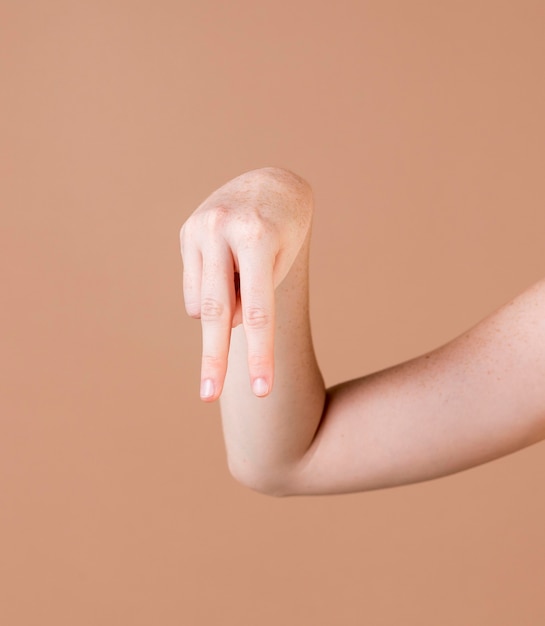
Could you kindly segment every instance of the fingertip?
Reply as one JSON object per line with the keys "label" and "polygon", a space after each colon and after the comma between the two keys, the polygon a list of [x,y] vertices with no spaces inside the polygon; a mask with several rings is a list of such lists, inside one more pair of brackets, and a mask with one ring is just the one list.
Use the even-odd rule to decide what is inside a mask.
{"label": "fingertip", "polygon": [[258,377],[253,381],[252,388],[254,394],[259,397],[263,397],[269,394],[270,389],[270,385],[268,381],[263,377]]}
{"label": "fingertip", "polygon": [[214,383],[212,379],[207,378],[201,382],[200,392],[200,396],[203,401],[212,401],[214,397],[215,391],[215,387]]}

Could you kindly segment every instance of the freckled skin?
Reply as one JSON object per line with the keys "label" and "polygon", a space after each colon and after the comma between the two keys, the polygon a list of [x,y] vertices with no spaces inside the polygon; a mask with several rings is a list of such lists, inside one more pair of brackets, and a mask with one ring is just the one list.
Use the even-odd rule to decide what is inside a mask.
{"label": "freckled skin", "polygon": [[[295,174],[276,168],[264,168],[237,177],[212,194],[184,225],[181,236],[184,261],[184,296],[189,314],[200,318],[203,302],[210,318],[203,321],[203,380],[212,380],[214,391],[205,401],[220,399],[224,435],[231,473],[245,485],[270,495],[321,494],[356,492],[427,480],[457,472],[508,454],[545,438],[545,280],[540,281],[467,332],[431,352],[382,371],[326,388],[314,353],[309,319],[308,274],[313,202],[309,185]],[[252,391],[251,383],[261,377],[268,382],[268,392],[261,398]]]}

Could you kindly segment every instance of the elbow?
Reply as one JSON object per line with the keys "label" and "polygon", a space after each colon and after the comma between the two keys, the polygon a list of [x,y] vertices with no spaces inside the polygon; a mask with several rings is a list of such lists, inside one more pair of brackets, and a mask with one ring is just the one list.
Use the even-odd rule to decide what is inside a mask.
{"label": "elbow", "polygon": [[228,466],[232,477],[240,484],[260,494],[279,498],[288,496],[295,495],[292,489],[286,472],[282,471],[277,468],[259,468],[251,467],[244,463],[236,463],[228,459]]}

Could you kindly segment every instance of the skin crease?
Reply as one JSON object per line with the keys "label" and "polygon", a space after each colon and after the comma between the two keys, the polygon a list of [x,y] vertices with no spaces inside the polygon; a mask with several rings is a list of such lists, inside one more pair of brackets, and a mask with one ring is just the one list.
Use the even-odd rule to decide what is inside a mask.
{"label": "skin crease", "polygon": [[188,315],[201,320],[203,339],[201,398],[209,403],[219,399],[229,468],[236,480],[258,491],[275,496],[350,493],[423,481],[458,472],[524,448],[545,438],[545,279],[537,283],[464,334],[433,351],[379,372],[326,388],[313,349],[309,318],[308,275],[313,205],[311,186],[295,174],[281,168],[264,168],[243,174],[224,185],[204,201],[183,225],[180,234],[184,271],[184,298]]}

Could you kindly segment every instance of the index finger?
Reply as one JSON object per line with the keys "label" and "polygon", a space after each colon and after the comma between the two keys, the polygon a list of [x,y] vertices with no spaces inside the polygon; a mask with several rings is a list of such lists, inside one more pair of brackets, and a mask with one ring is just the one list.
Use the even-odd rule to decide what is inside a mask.
{"label": "index finger", "polygon": [[248,347],[248,366],[252,390],[256,396],[263,397],[269,394],[272,390],[274,374],[274,333],[275,309],[273,267],[275,258],[267,250],[239,250],[238,259],[240,278],[240,291],[243,323]]}
{"label": "index finger", "polygon": [[221,393],[226,373],[231,331],[231,324],[236,300],[234,277],[233,259],[227,246],[218,244],[203,252],[200,313],[202,330],[201,398],[206,401],[212,401],[218,398]]}

